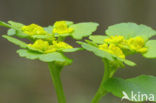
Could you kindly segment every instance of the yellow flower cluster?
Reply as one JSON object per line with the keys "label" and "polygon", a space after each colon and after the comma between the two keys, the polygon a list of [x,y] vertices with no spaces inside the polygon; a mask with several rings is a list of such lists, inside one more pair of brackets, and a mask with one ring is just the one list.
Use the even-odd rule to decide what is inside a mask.
{"label": "yellow flower cluster", "polygon": [[121,58],[125,58],[125,56],[121,49],[115,45],[114,44],[110,44],[110,45],[105,43],[101,45],[99,45],[99,49],[103,50],[112,54],[116,55],[116,56]]}
{"label": "yellow flower cluster", "polygon": [[32,48],[43,52],[44,53],[49,53],[57,51],[64,49],[74,48],[72,46],[64,42],[59,42],[53,41],[53,43],[51,44],[47,41],[46,41],[39,39],[40,40],[36,40],[33,44],[28,44],[28,46]]}
{"label": "yellow flower cluster", "polygon": [[125,58],[125,53],[124,55],[123,49],[127,49],[133,52],[136,52],[143,53],[147,51],[147,48],[145,46],[145,42],[143,38],[141,37],[136,37],[128,39],[126,39],[122,36],[110,36],[110,37],[104,40],[104,44],[100,45],[99,44],[99,49],[106,51],[117,56],[121,58]]}
{"label": "yellow flower cluster", "polygon": [[138,52],[143,53],[147,51],[147,48],[145,46],[145,42],[143,38],[139,37],[134,37],[136,38],[130,38],[127,42],[128,46],[130,49],[130,50]]}
{"label": "yellow flower cluster", "polygon": [[[38,35],[46,35],[47,33],[44,29],[44,28],[36,24],[29,24],[31,25],[24,26],[20,29],[26,34],[31,35],[29,36]],[[56,21],[54,24],[53,29],[51,33],[52,33],[56,34],[54,33],[61,34],[66,34],[70,33],[74,31],[73,28],[68,27],[67,22],[65,21]]]}
{"label": "yellow flower cluster", "polygon": [[[64,49],[73,48],[73,47],[66,43],[61,41],[57,42],[59,41],[46,41],[41,39],[37,39],[33,44],[28,44],[28,45],[31,49],[39,51],[43,53],[49,53],[57,51]],[[36,35],[48,35],[48,33],[43,29],[44,28],[40,26],[35,24],[29,24],[31,25],[23,26],[21,29],[23,32],[31,36]],[[68,27],[68,24],[67,26],[66,21],[58,21],[56,22],[55,22],[53,31],[50,33],[55,33],[62,34],[69,33],[73,31],[73,29]]]}
{"label": "yellow flower cluster", "polygon": [[54,26],[53,33],[64,34],[71,33],[73,30],[73,28],[69,28],[66,22],[67,21],[58,21],[56,22],[55,22]]}
{"label": "yellow flower cluster", "polygon": [[57,49],[57,50],[61,49],[59,50],[64,49],[74,48],[72,46],[64,42],[60,41],[61,42],[53,41],[53,47]]}
{"label": "yellow flower cluster", "polygon": [[123,36],[110,36],[110,38],[105,39],[104,42],[109,44],[113,43],[114,44],[120,44],[124,42],[125,40]]}
{"label": "yellow flower cluster", "polygon": [[30,35],[30,36],[35,35],[45,35],[46,33],[46,31],[40,26],[35,24],[31,24],[27,26],[24,26],[21,28],[24,33]]}

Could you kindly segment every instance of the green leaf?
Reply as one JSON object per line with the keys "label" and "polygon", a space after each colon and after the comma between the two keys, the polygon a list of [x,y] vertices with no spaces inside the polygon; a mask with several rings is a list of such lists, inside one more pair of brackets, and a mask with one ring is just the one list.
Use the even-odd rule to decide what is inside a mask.
{"label": "green leaf", "polygon": [[27,44],[24,42],[12,37],[5,35],[1,36],[6,39],[10,42],[16,45],[17,45],[22,48],[27,48]]}
{"label": "green leaf", "polygon": [[66,62],[68,60],[67,57],[66,58],[63,54],[56,52],[52,52],[54,53],[42,54],[39,59],[44,62],[50,62],[55,61],[62,62]]}
{"label": "green leaf", "polygon": [[52,35],[35,35],[31,36],[31,38],[36,39],[41,39],[48,40],[52,39]]}
{"label": "green leaf", "polygon": [[82,42],[78,42],[83,48],[91,52],[92,52],[97,56],[102,57],[100,58],[105,58],[111,61],[115,60],[114,59],[113,56],[109,53],[101,50],[96,47],[86,43]]}
{"label": "green leaf", "polygon": [[[134,99],[132,100],[132,91],[134,94],[140,94],[140,97],[141,95],[141,94],[145,94],[149,97],[150,94],[152,94],[156,96],[156,77],[152,76],[140,75],[142,76],[138,76],[138,77],[125,80],[120,78],[112,78],[110,79],[104,83],[104,89],[109,92],[110,92],[114,95],[121,98],[123,97],[125,93],[126,93],[130,101],[135,101]],[[137,97],[136,99],[137,101],[145,101],[145,97],[143,100],[141,100],[141,98],[140,99],[140,100],[138,99],[138,95],[135,97]],[[156,102],[156,97],[155,100]]]}
{"label": "green leaf", "polygon": [[71,34],[61,34],[61,35],[56,33],[55,36],[56,37],[66,37],[70,35]]}
{"label": "green leaf", "polygon": [[44,29],[47,33],[52,34],[53,27],[51,26],[47,26],[49,27],[44,27]]}
{"label": "green leaf", "polygon": [[29,36],[21,31],[17,30],[16,32],[16,36],[20,38],[25,38]]}
{"label": "green leaf", "polygon": [[104,43],[104,39],[109,38],[106,36],[99,35],[95,35],[93,36],[89,36],[89,39],[98,44],[103,44]]}
{"label": "green leaf", "polygon": [[129,38],[139,36],[143,37],[146,41],[147,40],[153,36],[156,35],[156,31],[149,27],[145,25],[138,25],[134,23],[130,23],[130,22],[128,23],[122,23],[113,25],[108,27],[107,31],[106,29],[106,34],[110,36],[115,35],[119,35],[123,36],[128,39]]}
{"label": "green leaf", "polygon": [[66,24],[69,26],[73,24],[73,22],[71,21],[66,21]]}
{"label": "green leaf", "polygon": [[127,59],[123,59],[118,57],[114,55],[113,54],[114,57],[118,59],[118,60],[123,62],[123,63],[128,65],[129,66],[136,66],[136,62],[135,64],[134,62]]}
{"label": "green leaf", "polygon": [[12,29],[9,29],[7,33],[9,36],[12,36],[16,34],[16,30]]}
{"label": "green leaf", "polygon": [[91,22],[87,22],[89,23],[80,23],[71,25],[70,27],[74,29],[74,30],[71,35],[73,35],[71,36],[75,39],[83,39],[81,38],[86,37],[90,35],[95,31],[96,31],[97,28],[99,24]]}
{"label": "green leaf", "polygon": [[143,54],[144,57],[149,58],[156,58],[156,40],[149,40],[146,44],[147,49],[148,48],[147,52]]}
{"label": "green leaf", "polygon": [[30,46],[27,46],[27,49],[35,52],[44,53],[42,50],[34,48]]}
{"label": "green leaf", "polygon": [[124,60],[120,60],[122,61],[126,64],[130,66],[136,66],[136,63],[133,62],[129,60],[126,59],[122,59]]}
{"label": "green leaf", "polygon": [[133,62],[129,60],[120,58],[114,55],[107,52],[103,51],[99,49],[95,46],[82,42],[78,42],[83,48],[89,51],[94,53],[95,55],[101,57],[101,58],[105,58],[111,61],[116,60],[116,59],[123,62],[128,65],[130,66],[134,66],[137,65]]}
{"label": "green leaf", "polygon": [[25,25],[17,22],[12,21],[8,21],[8,22],[12,27],[13,28],[20,30],[21,30],[21,28]]}
{"label": "green leaf", "polygon": [[72,48],[68,49],[64,49],[61,51],[66,52],[75,52],[83,49],[81,48]]}
{"label": "green leaf", "polygon": [[16,30],[16,36],[22,38],[26,38],[28,35],[22,32],[21,28],[25,25],[17,22],[12,21],[8,21],[8,22],[11,26],[11,28]]}
{"label": "green leaf", "polygon": [[16,51],[18,52],[17,53],[22,57],[26,57],[25,58],[33,60],[38,59],[41,61],[46,62],[51,62],[55,61],[60,62],[71,62],[71,60],[66,57],[62,54],[58,52],[49,53],[47,54],[43,54],[38,52],[32,51],[25,49],[20,49]]}
{"label": "green leaf", "polygon": [[35,60],[35,59],[39,59],[42,54],[38,52],[32,51],[25,49],[21,49],[17,50],[17,52],[18,53],[20,57],[24,57],[28,59]]}
{"label": "green leaf", "polygon": [[8,24],[2,21],[0,21],[0,26],[2,26],[10,28],[12,27]]}

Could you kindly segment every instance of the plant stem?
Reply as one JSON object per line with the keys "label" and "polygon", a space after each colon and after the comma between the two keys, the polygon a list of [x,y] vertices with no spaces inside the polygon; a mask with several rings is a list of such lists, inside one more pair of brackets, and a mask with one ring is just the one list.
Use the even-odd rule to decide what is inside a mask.
{"label": "plant stem", "polygon": [[99,102],[103,96],[105,96],[107,93],[108,92],[104,90],[103,86],[104,80],[102,80],[102,81],[99,88],[96,93],[94,97],[95,98],[93,98],[91,103],[99,103]]}
{"label": "plant stem", "polygon": [[110,65],[108,60],[104,60],[106,59],[103,60],[105,64],[104,65],[104,69],[105,69],[103,78],[99,88],[96,93],[94,97],[95,98],[93,98],[91,103],[99,103],[99,102],[103,96],[104,96],[108,93],[107,92],[104,87],[103,84],[107,81],[110,76],[109,69],[110,66],[108,65]]}
{"label": "plant stem", "polygon": [[48,63],[51,76],[53,82],[56,92],[58,100],[58,103],[66,103],[66,99],[65,98],[63,89],[60,77],[60,73],[63,67],[63,66],[56,63]]}

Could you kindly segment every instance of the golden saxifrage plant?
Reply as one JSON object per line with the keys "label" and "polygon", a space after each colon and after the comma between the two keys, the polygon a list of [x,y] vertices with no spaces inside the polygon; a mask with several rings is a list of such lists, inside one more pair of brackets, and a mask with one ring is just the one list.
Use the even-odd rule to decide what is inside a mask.
{"label": "golden saxifrage plant", "polygon": [[[156,81],[156,77],[153,76],[141,75],[137,77],[125,80],[121,78],[113,77],[116,71],[120,68],[124,68],[125,64],[129,66],[133,66],[137,65],[135,63],[131,61],[126,59],[126,57],[132,55],[137,54],[141,54],[143,57],[148,58],[156,58],[156,40],[149,40],[152,36],[156,35],[156,31],[149,27],[144,25],[138,25],[134,23],[119,23],[121,24],[116,24],[112,26],[109,26],[107,30],[105,32],[106,35],[100,35],[90,36],[89,39],[91,40],[86,40],[86,42],[77,42],[85,49],[89,51],[94,53],[96,55],[101,58],[104,63],[104,69],[105,69],[103,78],[102,79],[100,86],[97,92],[92,101],[92,103],[99,103],[100,99],[108,93],[110,92],[114,95],[123,99],[127,99],[131,101],[137,102],[148,101],[156,101],[156,99],[155,98],[151,96],[150,98],[143,97],[143,98],[139,97],[135,98],[131,98],[131,94],[132,92],[137,93],[141,93],[149,95],[151,94],[156,95],[156,86],[155,88]],[[125,94],[126,92],[126,97],[122,98]]]}
{"label": "golden saxifrage plant", "polygon": [[[7,35],[3,35],[3,37],[12,43],[19,46],[21,48],[16,52],[20,55],[18,56],[24,57],[28,59],[34,60],[37,59],[43,62],[44,62],[48,63],[50,71],[54,86],[55,87],[58,99],[58,103],[66,103],[66,99],[65,98],[61,81],[60,77],[60,73],[63,67],[72,63],[72,60],[68,58],[63,53],[74,52],[82,49],[80,48],[75,48],[71,45],[63,41],[67,38],[66,37],[70,36],[77,40],[83,39],[82,38],[92,34],[96,29],[98,25],[97,23],[90,22],[80,23],[74,24],[73,22],[69,21],[56,21],[54,24],[47,27],[42,27],[36,24],[25,25],[17,22],[9,21],[8,23],[0,22],[0,25],[6,27],[10,28],[7,33]],[[16,38],[15,37],[28,39],[29,43],[26,43]]]}
{"label": "golden saxifrage plant", "polygon": [[[136,102],[149,101],[156,101],[154,97],[139,99],[141,98],[132,99],[127,97],[131,97],[131,91],[136,92],[140,92],[146,94],[153,94],[156,96],[156,76],[141,75],[137,77],[124,80],[123,78],[114,77],[114,75],[119,68],[124,68],[125,65],[131,66],[135,66],[135,63],[127,59],[127,55],[128,56],[136,54],[140,54],[146,58],[156,58],[156,40],[151,39],[152,36],[156,35],[156,31],[149,27],[144,25],[138,25],[134,23],[122,23],[109,26],[105,33],[107,35],[98,35],[90,36],[97,28],[98,24],[93,22],[87,22],[74,24],[73,22],[69,21],[56,21],[54,24],[47,27],[42,27],[36,24],[25,25],[17,22],[9,21],[8,23],[0,22],[0,25],[9,28],[7,35],[3,35],[3,37],[12,43],[19,46],[21,48],[17,52],[20,56],[29,59],[33,60],[37,59],[43,62],[48,63],[51,75],[58,99],[58,103],[66,103],[66,101],[63,90],[62,84],[60,78],[60,74],[63,67],[72,63],[72,60],[65,56],[65,53],[70,52],[75,52],[81,50],[86,50],[92,52],[96,55],[101,58],[104,64],[104,75],[101,82],[100,86],[91,103],[99,103],[102,97],[106,95],[107,93],[111,93],[116,96],[122,98],[126,92],[126,95],[128,100]],[[84,37],[89,36],[89,40],[85,40],[85,42],[79,41],[76,42],[82,46],[82,48],[74,47],[70,44],[66,43],[64,40],[69,36],[76,40],[80,40]],[[20,40],[14,37],[29,39],[27,43]]]}

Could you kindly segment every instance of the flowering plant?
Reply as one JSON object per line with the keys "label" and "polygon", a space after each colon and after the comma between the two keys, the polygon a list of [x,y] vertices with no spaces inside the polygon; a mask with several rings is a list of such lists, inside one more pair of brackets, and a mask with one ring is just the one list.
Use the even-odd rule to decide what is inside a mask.
{"label": "flowering plant", "polygon": [[[73,52],[83,49],[81,48],[75,48],[69,44],[64,41],[66,37],[70,36],[77,40],[83,39],[82,38],[92,34],[96,29],[98,25],[97,23],[89,22],[74,24],[73,22],[69,21],[56,21],[54,24],[47,27],[42,27],[36,24],[25,25],[17,22],[9,21],[8,24],[4,22],[1,21],[0,24],[2,26],[10,28],[7,33],[7,35],[3,35],[3,37],[12,43],[19,46],[22,49],[17,50],[17,53],[22,57],[33,60],[36,59],[40,60],[40,61],[48,63],[50,71],[54,86],[55,87],[59,103],[66,103],[66,99],[65,98],[61,81],[60,77],[60,73],[62,69],[65,65],[67,65],[71,64],[72,60],[68,58],[64,55],[64,53],[69,52]],[[14,38],[15,36],[19,38],[27,38],[29,43],[26,43],[16,38]]]}
{"label": "flowering plant", "polygon": [[105,35],[100,35],[90,36],[89,39],[91,40],[86,40],[86,42],[77,42],[85,49],[93,53],[98,56],[103,60],[105,68],[104,77],[103,75],[102,81],[98,90],[95,96],[92,101],[92,103],[98,103],[103,96],[110,92],[114,95],[118,97],[123,97],[123,91],[127,96],[128,97],[124,99],[128,99],[131,101],[139,102],[144,101],[156,101],[156,99],[152,98],[150,98],[151,100],[145,98],[132,100],[128,98],[129,97],[131,96],[131,91],[144,93],[148,94],[151,93],[155,95],[156,95],[156,89],[154,85],[155,85],[156,81],[156,77],[152,76],[142,75],[138,77],[125,80],[121,78],[113,77],[116,72],[119,68],[123,68],[125,64],[129,65],[130,66],[135,66],[136,64],[130,60],[126,59],[127,56],[135,54],[140,54],[144,56],[142,57],[149,58],[156,58],[156,40],[149,40],[152,36],[156,35],[156,31],[147,26],[143,25],[138,25],[134,23],[122,23],[120,24],[116,24],[109,27],[108,28],[105,33],[107,34]]}
{"label": "flowering plant", "polygon": [[[108,93],[111,93],[116,96],[121,98],[126,95],[123,99],[127,99],[131,101],[139,102],[146,101],[156,101],[156,99],[152,97],[148,98],[144,98],[142,99],[138,98],[134,100],[130,99],[131,91],[136,92],[140,92],[148,94],[151,93],[156,95],[156,87],[155,89],[156,81],[156,77],[152,76],[142,75],[135,78],[125,79],[114,77],[114,75],[119,68],[124,68],[125,64],[129,66],[135,66],[136,64],[132,61],[127,59],[127,55],[128,56],[136,54],[140,54],[147,58],[156,58],[156,40],[151,40],[151,37],[156,35],[156,31],[149,27],[144,25],[138,25],[134,23],[126,23],[116,24],[109,27],[106,31],[106,35],[95,35],[90,36],[96,30],[98,23],[88,22],[75,24],[70,21],[58,21],[51,25],[47,27],[42,27],[36,24],[25,25],[17,22],[10,21],[7,23],[1,21],[0,24],[2,26],[10,28],[7,33],[7,35],[3,35],[3,37],[12,43],[19,46],[21,49],[17,50],[17,53],[22,57],[33,60],[37,59],[43,62],[48,62],[49,68],[58,99],[58,103],[66,103],[66,101],[63,90],[62,84],[60,78],[60,74],[63,67],[70,64],[73,61],[64,55],[67,52],[75,52],[79,50],[87,50],[94,53],[96,55],[101,58],[104,63],[105,70],[103,78],[99,88],[95,96],[92,101],[92,103],[99,103],[100,99]],[[85,42],[79,41],[76,42],[82,46],[82,48],[76,48],[69,44],[65,42],[66,37],[71,36],[73,39],[80,40],[84,37],[88,36],[90,40],[86,40]],[[28,39],[28,43],[22,41],[16,38],[15,37]]]}

